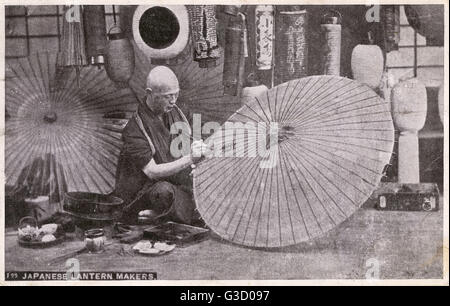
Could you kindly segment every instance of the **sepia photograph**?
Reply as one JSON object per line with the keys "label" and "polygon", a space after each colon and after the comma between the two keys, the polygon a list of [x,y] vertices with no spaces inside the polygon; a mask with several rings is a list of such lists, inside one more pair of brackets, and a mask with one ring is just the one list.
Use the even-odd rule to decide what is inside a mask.
{"label": "sepia photograph", "polygon": [[[229,2],[221,4],[147,1],[139,5],[76,1],[45,4],[17,1],[1,1],[3,25],[0,43],[2,123],[1,249],[3,260],[1,283],[7,285],[64,284],[75,280],[84,285],[99,283],[118,284],[131,282],[150,285],[165,281],[202,281],[205,286],[223,280],[228,284],[294,284],[357,280],[362,284],[421,284],[448,285],[448,61],[448,1],[391,3],[331,4],[297,1],[277,4],[264,1]],[[234,299],[232,295],[200,296],[188,291],[177,297],[180,301]],[[270,292],[246,291],[245,300],[265,300]]]}

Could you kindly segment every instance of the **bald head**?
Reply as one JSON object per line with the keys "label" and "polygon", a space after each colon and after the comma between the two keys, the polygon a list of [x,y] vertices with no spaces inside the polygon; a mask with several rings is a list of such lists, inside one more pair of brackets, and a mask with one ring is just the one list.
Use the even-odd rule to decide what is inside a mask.
{"label": "bald head", "polygon": [[179,83],[177,78],[173,71],[169,68],[164,66],[155,66],[150,72],[147,77],[146,84],[146,88],[155,94],[159,94],[164,95],[177,93],[179,90]]}

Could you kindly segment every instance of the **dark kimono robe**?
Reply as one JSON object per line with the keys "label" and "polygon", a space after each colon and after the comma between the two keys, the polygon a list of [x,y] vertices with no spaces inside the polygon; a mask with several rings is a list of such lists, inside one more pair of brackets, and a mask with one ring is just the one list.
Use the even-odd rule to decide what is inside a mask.
{"label": "dark kimono robe", "polygon": [[171,112],[163,114],[163,120],[161,120],[149,109],[145,103],[141,103],[138,110],[138,114],[150,140],[151,144],[140,128],[136,116],[131,118],[122,133],[123,147],[120,155],[116,177],[116,188],[114,194],[122,198],[127,209],[124,213],[134,219],[140,210],[151,209],[162,212],[173,206],[174,212],[172,216],[178,222],[190,223],[195,207],[192,198],[192,182],[189,176],[190,169],[188,168],[173,176],[161,181],[149,179],[142,170],[153,158],[157,164],[167,163],[175,160],[170,151],[170,146],[173,139],[179,135],[170,133],[170,127],[175,122],[187,122],[185,117],[178,108],[174,108]]}

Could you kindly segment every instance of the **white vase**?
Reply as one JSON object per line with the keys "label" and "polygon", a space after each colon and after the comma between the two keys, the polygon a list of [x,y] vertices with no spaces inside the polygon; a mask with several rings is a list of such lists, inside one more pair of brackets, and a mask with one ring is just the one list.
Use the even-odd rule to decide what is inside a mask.
{"label": "white vase", "polygon": [[399,140],[398,171],[398,181],[401,183],[409,183],[416,184],[420,182],[419,163],[419,154],[418,131],[422,129],[425,123],[427,112],[427,94],[425,86],[416,78],[412,78],[401,82],[395,85],[391,93],[392,112],[394,123],[397,128],[400,132]]}

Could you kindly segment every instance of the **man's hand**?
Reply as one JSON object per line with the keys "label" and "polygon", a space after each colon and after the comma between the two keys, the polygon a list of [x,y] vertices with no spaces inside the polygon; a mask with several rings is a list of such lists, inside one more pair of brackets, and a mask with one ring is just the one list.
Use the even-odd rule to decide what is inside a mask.
{"label": "man's hand", "polygon": [[205,155],[209,149],[209,147],[201,140],[197,140],[199,141],[194,141],[191,146],[191,159],[194,163],[199,161]]}

